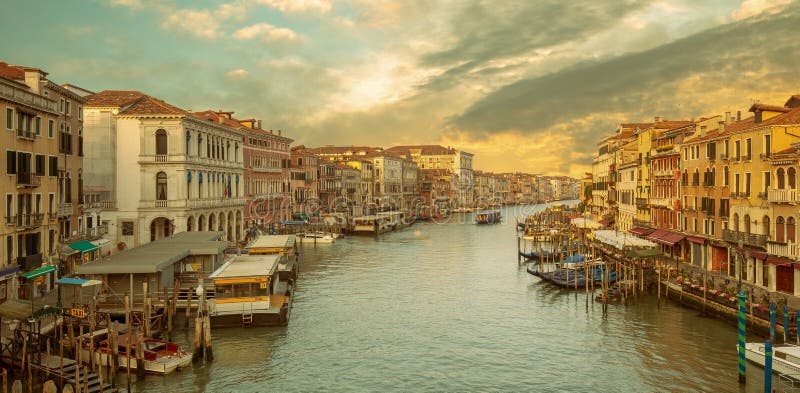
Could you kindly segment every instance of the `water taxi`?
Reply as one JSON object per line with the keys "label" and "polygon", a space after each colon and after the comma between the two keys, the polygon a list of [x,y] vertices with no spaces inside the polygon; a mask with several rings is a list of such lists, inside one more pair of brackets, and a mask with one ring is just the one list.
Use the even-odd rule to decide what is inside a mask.
{"label": "water taxi", "polygon": [[385,216],[375,215],[368,215],[370,216],[353,217],[353,232],[356,234],[367,234],[376,235],[391,231],[392,227],[389,223],[389,218]]}
{"label": "water taxi", "polygon": [[485,210],[478,212],[475,216],[475,220],[476,224],[493,224],[501,222],[501,213],[498,211],[493,211]]}
{"label": "water taxi", "polygon": [[[773,346],[773,353],[772,372],[792,376],[800,376],[800,347],[790,344],[779,344]],[[765,343],[752,343],[745,343],[745,349],[746,359],[762,367],[765,366]]]}
{"label": "water taxi", "polygon": [[208,300],[209,306],[209,311],[212,327],[285,325],[288,321],[291,288],[289,282],[281,280],[278,273],[279,265],[282,255],[246,255],[238,256],[230,260],[208,277],[214,284],[215,292],[214,299]]}
{"label": "water taxi", "polygon": [[322,243],[335,243],[335,238],[332,234],[319,232],[312,232],[310,233],[301,233],[297,234],[297,239],[302,243],[315,243],[313,244]]}
{"label": "water taxi", "polygon": [[[144,353],[143,365],[146,372],[158,374],[168,374],[178,369],[182,369],[191,365],[192,357],[192,352],[182,350],[177,344],[154,338],[144,336],[142,333],[134,334],[125,333],[118,336],[117,341],[117,363],[119,367],[124,369],[130,367],[133,371],[140,367],[136,352],[139,344],[141,343]],[[113,355],[111,349],[110,339],[108,335],[108,329],[102,329],[81,337],[81,359],[88,364],[93,353],[95,362],[102,366],[108,366],[110,360]],[[129,344],[131,352],[130,359],[127,354]]]}

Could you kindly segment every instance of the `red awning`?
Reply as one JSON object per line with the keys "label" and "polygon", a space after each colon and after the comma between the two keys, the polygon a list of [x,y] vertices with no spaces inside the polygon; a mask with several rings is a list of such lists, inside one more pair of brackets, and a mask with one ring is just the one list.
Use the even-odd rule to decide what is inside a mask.
{"label": "red awning", "polygon": [[656,241],[656,240],[661,238],[667,234],[668,232],[664,230],[658,229],[657,229],[651,233],[647,236],[647,239],[650,240]]}
{"label": "red awning", "polygon": [[655,240],[657,242],[665,245],[672,246],[679,242],[685,238],[685,236],[681,234],[672,232],[668,232],[660,238]]}
{"label": "red awning", "polygon": [[607,227],[615,221],[613,220],[607,219],[603,219],[598,222],[605,227]]}
{"label": "red awning", "polygon": [[646,236],[652,233],[654,230],[649,228],[639,227],[634,227],[629,230],[630,234],[631,233],[638,236]]}
{"label": "red awning", "polygon": [[768,256],[766,259],[766,263],[778,266],[788,266],[792,265],[793,261],[785,258],[778,257],[772,256]]}
{"label": "red awning", "polygon": [[698,244],[704,244],[706,240],[705,238],[693,236],[687,236],[686,239],[690,242]]}

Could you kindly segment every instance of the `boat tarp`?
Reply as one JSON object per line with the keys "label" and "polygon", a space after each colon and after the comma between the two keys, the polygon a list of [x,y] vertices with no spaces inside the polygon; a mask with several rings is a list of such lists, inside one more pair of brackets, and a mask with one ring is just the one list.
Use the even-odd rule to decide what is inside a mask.
{"label": "boat tarp", "polygon": [[662,254],[660,250],[656,249],[638,249],[636,250],[629,250],[626,254],[627,257],[632,258],[642,258],[653,257],[658,256]]}
{"label": "boat tarp", "polygon": [[70,244],[69,247],[73,249],[82,253],[86,253],[94,251],[98,249],[98,246],[90,242],[85,240],[80,241],[76,242]]}
{"label": "boat tarp", "polygon": [[20,276],[27,280],[28,280],[54,272],[56,271],[56,267],[52,265],[48,265],[34,270],[32,271],[20,274]]}
{"label": "boat tarp", "polygon": [[612,230],[595,230],[593,233],[594,239],[600,242],[614,247],[621,250],[623,249],[642,248],[655,248],[656,244],[650,241],[635,236],[629,233]]}
{"label": "boat tarp", "polygon": [[57,282],[57,284],[64,285],[73,285],[83,287],[85,287],[102,284],[102,281],[98,280],[92,280],[79,278],[69,277],[60,278]]}
{"label": "boat tarp", "polygon": [[599,229],[604,227],[604,225],[590,218],[579,217],[581,218],[575,218],[571,220],[571,224],[578,228],[587,229]]}

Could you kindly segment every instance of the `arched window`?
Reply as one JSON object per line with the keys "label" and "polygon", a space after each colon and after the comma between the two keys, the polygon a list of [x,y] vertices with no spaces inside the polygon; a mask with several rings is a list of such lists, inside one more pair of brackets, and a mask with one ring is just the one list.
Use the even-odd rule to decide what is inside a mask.
{"label": "arched window", "polygon": [[750,217],[747,213],[743,218],[744,230],[745,233],[750,234],[751,232],[751,226]]}
{"label": "arched window", "polygon": [[763,234],[767,236],[770,236],[771,227],[770,224],[770,219],[769,217],[765,215],[762,220],[762,224],[764,233]]}
{"label": "arched window", "polygon": [[779,215],[776,219],[776,239],[774,239],[778,242],[784,242],[785,240],[785,222],[783,217]]}
{"label": "arched window", "polygon": [[167,175],[163,172],[158,172],[156,178],[156,200],[167,200]]}
{"label": "arched window", "polygon": [[167,134],[164,129],[157,130],[155,135],[156,143],[156,155],[164,155],[168,154]]}
{"label": "arched window", "polygon": [[787,242],[796,243],[795,224],[795,218],[790,216],[787,220],[786,225],[786,240]]}
{"label": "arched window", "polygon": [[778,168],[776,175],[777,179],[777,188],[780,189],[784,189],[785,187],[784,169],[782,168]]}
{"label": "arched window", "polygon": [[787,170],[787,175],[788,185],[790,189],[796,189],[796,172],[795,168],[791,167]]}
{"label": "arched window", "polygon": [[739,217],[737,213],[734,213],[733,216],[733,231],[739,232]]}
{"label": "arched window", "polygon": [[187,219],[187,232],[191,232],[193,230],[194,218],[191,216],[190,215]]}

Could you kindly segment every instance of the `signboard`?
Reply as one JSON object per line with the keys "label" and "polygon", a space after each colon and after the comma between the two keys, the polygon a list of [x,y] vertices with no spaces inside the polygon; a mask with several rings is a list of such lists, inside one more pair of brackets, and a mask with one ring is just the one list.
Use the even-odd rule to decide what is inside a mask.
{"label": "signboard", "polygon": [[267,287],[267,283],[265,282],[261,282],[260,285],[260,289],[266,289]]}
{"label": "signboard", "polygon": [[85,317],[85,310],[83,309],[74,308],[70,309],[70,315],[74,317],[83,318]]}

